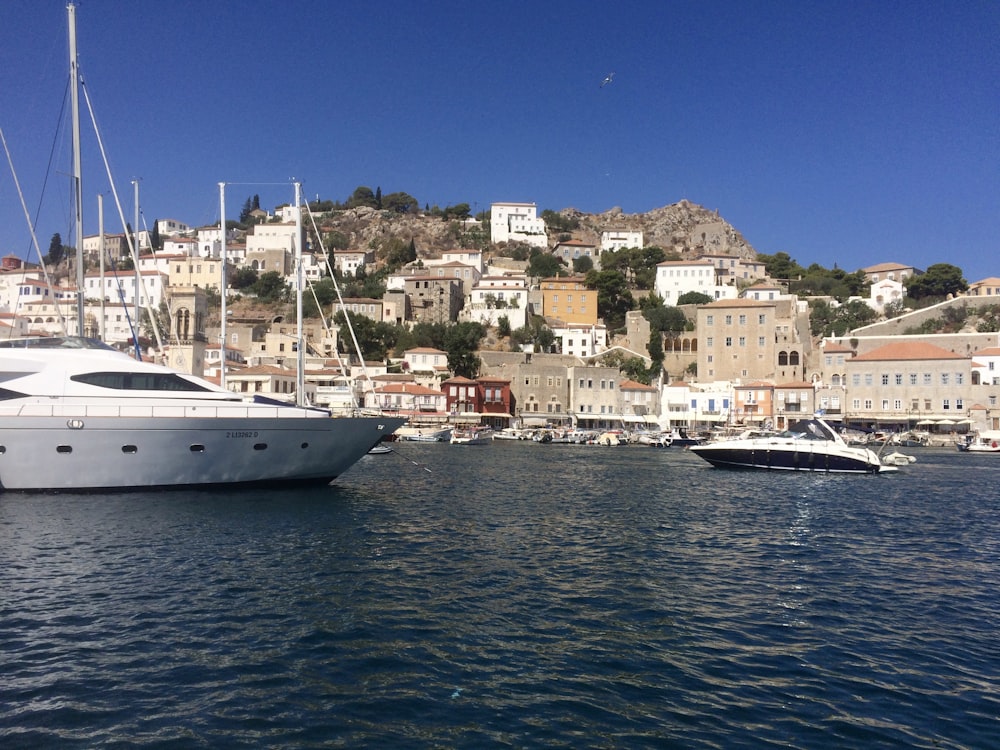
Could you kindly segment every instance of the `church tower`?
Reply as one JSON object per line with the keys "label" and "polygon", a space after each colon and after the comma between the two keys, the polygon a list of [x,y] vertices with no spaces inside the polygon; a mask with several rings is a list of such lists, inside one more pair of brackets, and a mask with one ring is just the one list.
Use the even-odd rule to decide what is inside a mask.
{"label": "church tower", "polygon": [[205,326],[207,308],[206,293],[203,288],[193,287],[172,287],[170,291],[169,311],[170,315],[170,329],[167,365],[173,369],[204,378],[206,341]]}

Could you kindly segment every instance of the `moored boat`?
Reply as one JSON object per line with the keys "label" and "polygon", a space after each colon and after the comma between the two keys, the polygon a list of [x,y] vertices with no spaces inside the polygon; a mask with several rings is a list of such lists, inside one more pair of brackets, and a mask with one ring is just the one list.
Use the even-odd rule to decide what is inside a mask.
{"label": "moored boat", "polygon": [[153,363],[138,361],[90,338],[62,337],[0,342],[0,487],[7,491],[96,490],[208,486],[327,484],[344,472],[404,421],[394,417],[331,417],[328,411],[267,400],[244,402],[239,395],[201,379]]}
{"label": "moored boat", "polygon": [[473,445],[481,445],[490,443],[493,439],[493,431],[490,427],[481,425],[477,425],[467,427],[455,428],[452,432],[450,444]]}
{"label": "moored boat", "polygon": [[964,440],[956,443],[958,450],[962,452],[977,453],[1000,453],[1000,431],[994,430],[985,430],[983,431],[976,431],[966,436]]}
{"label": "moored boat", "polygon": [[823,419],[816,417],[795,422],[785,432],[765,437],[749,437],[691,446],[690,451],[717,467],[724,468],[827,472],[836,473],[875,473],[896,471],[898,467],[883,462],[876,453],[868,448],[849,446],[837,432]]}

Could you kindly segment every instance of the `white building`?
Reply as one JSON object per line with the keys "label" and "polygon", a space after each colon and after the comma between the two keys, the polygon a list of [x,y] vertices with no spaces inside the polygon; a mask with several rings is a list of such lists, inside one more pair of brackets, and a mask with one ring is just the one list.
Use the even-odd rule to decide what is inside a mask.
{"label": "white building", "polygon": [[528,307],[528,296],[527,279],[523,276],[483,276],[472,289],[460,314],[460,320],[465,321],[478,322],[486,326],[496,326],[501,316],[506,316],[512,330],[524,327],[527,321]]}
{"label": "white building", "polygon": [[601,239],[601,252],[622,250],[624,248],[642,248],[644,239],[643,231],[607,230],[602,232]]}
{"label": "white building", "polygon": [[664,301],[665,305],[676,305],[679,298],[688,292],[697,292],[710,296],[713,300],[736,299],[738,291],[734,285],[722,285],[718,283],[714,264],[706,260],[696,260],[694,261],[666,261],[658,264],[656,272],[655,291]]}
{"label": "white building", "polygon": [[733,386],[728,382],[712,382],[701,384],[690,384],[684,381],[674,381],[663,388],[661,399],[660,425],[666,429],[673,427],[690,427],[726,424],[730,418],[734,403]]}
{"label": "white building", "polygon": [[492,203],[491,208],[491,243],[516,241],[523,242],[546,249],[548,243],[545,224],[544,220],[537,216],[536,203]]}
{"label": "white building", "polygon": [[977,381],[985,385],[1000,385],[1000,347],[988,347],[974,352],[972,356],[972,376],[974,385]]}
{"label": "white building", "polygon": [[157,232],[161,238],[190,233],[192,229],[187,225],[174,219],[160,219],[156,221]]}
{"label": "white building", "polygon": [[[105,272],[103,279],[99,274],[88,274],[85,278],[85,298],[99,300],[103,298],[106,302],[134,306],[137,297],[136,290],[136,276],[134,271],[122,271],[120,272]],[[138,297],[142,307],[151,307],[158,310],[169,281],[169,274],[156,270],[139,270],[140,285]]]}
{"label": "white building", "polygon": [[162,240],[162,253],[168,255],[182,255],[186,257],[192,257],[197,255],[198,247],[198,241],[194,238],[179,236],[175,236]]}
{"label": "white building", "polygon": [[246,250],[248,257],[254,253],[276,250],[282,250],[291,254],[295,254],[296,225],[287,223],[270,223],[266,224],[257,224],[252,227],[252,231],[246,236]]}
{"label": "white building", "polygon": [[373,251],[366,251],[356,250],[352,251],[347,250],[343,251],[334,251],[332,254],[334,268],[340,272],[344,277],[348,276],[353,277],[357,275],[358,270],[374,263],[375,256]]}
{"label": "white building", "polygon": [[560,352],[565,355],[589,357],[607,350],[607,328],[602,324],[591,325],[583,324],[554,324],[551,329],[556,339],[560,344]]}
{"label": "white building", "polygon": [[871,308],[878,312],[884,312],[885,305],[896,302],[902,302],[905,296],[905,291],[902,283],[893,279],[885,278],[879,281],[873,282],[871,286],[869,299],[865,301]]}

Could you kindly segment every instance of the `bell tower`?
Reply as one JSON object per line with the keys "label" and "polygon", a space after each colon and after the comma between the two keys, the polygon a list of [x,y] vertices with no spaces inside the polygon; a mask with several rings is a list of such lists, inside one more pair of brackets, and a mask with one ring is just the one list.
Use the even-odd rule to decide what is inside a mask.
{"label": "bell tower", "polygon": [[206,343],[205,324],[207,305],[205,289],[193,287],[172,287],[169,301],[170,329],[167,365],[173,369],[200,377],[204,377]]}

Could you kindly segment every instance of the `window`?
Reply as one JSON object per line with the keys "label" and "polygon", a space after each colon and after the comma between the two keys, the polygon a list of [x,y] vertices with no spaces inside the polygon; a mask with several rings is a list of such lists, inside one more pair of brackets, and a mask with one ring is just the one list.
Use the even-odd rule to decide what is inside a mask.
{"label": "window", "polygon": [[747,316],[744,314],[740,314],[738,318],[738,321],[740,325],[745,325],[747,321]]}
{"label": "window", "polygon": [[886,372],[881,375],[881,385],[885,386],[889,385],[889,376]]}
{"label": "window", "polygon": [[727,336],[725,339],[725,346],[727,347],[731,347],[732,345],[732,337]]}
{"label": "window", "polygon": [[943,410],[947,411],[950,410],[950,399],[946,398],[942,400],[942,406]]}
{"label": "window", "polygon": [[738,339],[738,344],[741,348],[746,346],[746,337],[742,336],[741,335]]}
{"label": "window", "polygon": [[941,373],[941,385],[945,386],[949,385],[949,373]]}
{"label": "window", "polygon": [[873,385],[873,377],[872,373],[864,373],[864,383],[867,387]]}
{"label": "window", "polygon": [[765,338],[764,336],[760,336],[759,338],[758,336],[758,347],[761,348],[765,347]]}
{"label": "window", "polygon": [[760,325],[764,325],[766,321],[766,315],[761,313],[758,317],[758,324]]}
{"label": "window", "polygon": [[910,373],[909,378],[909,384],[913,386],[917,386],[918,378],[916,373]]}
{"label": "window", "polygon": [[732,319],[733,321],[732,315],[726,315],[725,318],[725,324],[728,325],[732,325]]}
{"label": "window", "polygon": [[[714,315],[707,315],[706,318],[706,325],[714,325]],[[991,365],[992,367],[992,362]]]}
{"label": "window", "polygon": [[895,383],[898,387],[899,386],[903,385],[903,376],[901,373],[897,373],[896,375],[895,373]]}
{"label": "window", "polygon": [[928,386],[932,385],[932,373],[923,373],[923,385]]}
{"label": "window", "polygon": [[714,345],[714,338],[709,336],[706,340],[706,346],[710,348]]}

